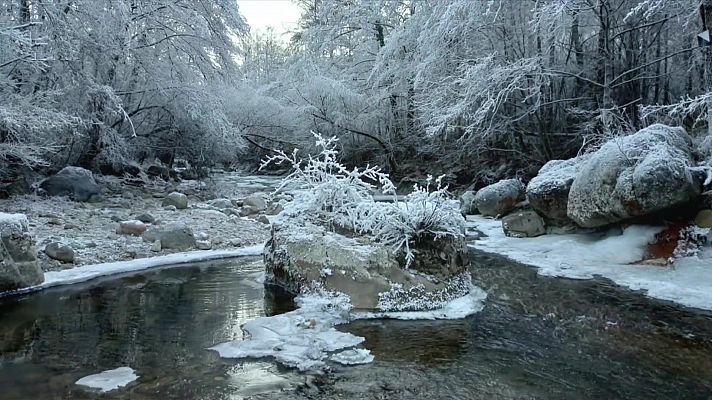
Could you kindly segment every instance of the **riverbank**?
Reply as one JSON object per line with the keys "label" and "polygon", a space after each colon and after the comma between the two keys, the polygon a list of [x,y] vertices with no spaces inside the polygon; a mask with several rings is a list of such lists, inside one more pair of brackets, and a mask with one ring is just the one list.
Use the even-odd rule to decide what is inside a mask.
{"label": "riverbank", "polygon": [[[209,182],[184,181],[179,184],[161,182],[139,187],[125,184],[118,178],[103,176],[95,177],[103,192],[102,199],[94,203],[74,202],[65,197],[44,197],[33,195],[18,196],[0,200],[0,209],[5,212],[26,214],[29,222],[29,232],[36,244],[40,266],[45,272],[66,270],[81,266],[133,260],[172,254],[181,251],[156,247],[153,242],[138,236],[117,233],[118,222],[140,219],[150,221],[145,224],[147,228],[178,224],[188,227],[196,238],[208,243],[210,250],[226,250],[262,244],[269,238],[269,227],[265,218],[240,216],[238,204],[248,195],[268,196],[277,180],[269,177],[241,176],[229,173],[217,173]],[[44,249],[53,242],[71,249],[74,255],[72,262],[62,262],[48,256]],[[175,190],[188,196],[188,207],[184,209],[163,206],[164,197]],[[215,199],[223,200],[216,204]]]}
{"label": "riverbank", "polygon": [[506,236],[503,230],[501,221],[480,216],[468,216],[468,229],[475,229],[484,234],[469,246],[478,250],[504,256],[514,261],[536,267],[539,275],[576,279],[590,279],[600,276],[610,279],[618,285],[633,290],[642,290],[650,297],[674,302],[684,306],[712,311],[712,248],[708,246],[701,249],[697,254],[677,259],[670,265],[655,265],[638,263],[644,256],[648,244],[653,242],[656,234],[665,228],[656,226],[632,225],[624,229],[590,233],[546,235],[532,238],[518,238]]}

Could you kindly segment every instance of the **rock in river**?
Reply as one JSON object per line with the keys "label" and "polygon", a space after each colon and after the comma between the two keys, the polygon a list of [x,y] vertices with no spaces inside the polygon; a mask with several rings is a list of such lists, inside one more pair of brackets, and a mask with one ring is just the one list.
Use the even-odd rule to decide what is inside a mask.
{"label": "rock in river", "polygon": [[297,293],[306,288],[315,286],[348,294],[355,309],[379,311],[409,311],[439,308],[449,301],[468,293],[470,288],[470,278],[467,272],[468,260],[465,242],[459,239],[431,241],[415,250],[419,253],[410,268],[404,268],[402,257],[397,256],[390,247],[371,242],[365,238],[352,238],[328,230],[321,226],[307,222],[303,224],[287,223],[273,227],[271,239],[266,245],[264,257],[269,279]]}

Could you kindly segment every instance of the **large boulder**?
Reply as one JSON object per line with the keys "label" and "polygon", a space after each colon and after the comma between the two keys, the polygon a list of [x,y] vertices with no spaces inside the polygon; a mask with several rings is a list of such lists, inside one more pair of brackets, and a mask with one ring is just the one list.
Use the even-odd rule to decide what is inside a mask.
{"label": "large boulder", "polygon": [[526,191],[526,197],[531,207],[542,216],[554,222],[565,223],[570,222],[567,212],[569,193],[572,184],[579,172],[582,164],[585,159],[583,156],[567,160],[552,160],[545,164],[540,170],[537,176],[532,179],[527,186]]}
{"label": "large boulder", "polygon": [[504,215],[513,210],[516,204],[524,200],[525,191],[524,187],[520,181],[516,179],[507,179],[485,187],[479,190],[474,197],[474,204],[481,214],[487,216],[493,216]]}
{"label": "large boulder", "polygon": [[37,260],[37,252],[33,240],[28,231],[28,221],[26,216],[22,214],[12,214],[0,213],[0,291],[16,290],[25,287],[41,284],[45,278]]}
{"label": "large boulder", "polygon": [[416,245],[418,254],[409,268],[404,268],[402,258],[395,254],[390,247],[374,243],[363,237],[353,238],[329,231],[323,227],[308,222],[304,224],[288,224],[273,226],[272,235],[265,248],[264,258],[269,279],[295,293],[313,287],[346,293],[350,298],[354,308],[361,310],[382,311],[406,311],[431,309],[441,307],[444,303],[467,293],[470,289],[470,279],[467,273],[468,259],[464,239],[453,240],[427,241],[427,244]]}
{"label": "large boulder", "polygon": [[90,171],[80,167],[69,166],[64,168],[54,175],[43,180],[40,184],[40,188],[47,194],[51,196],[68,196],[75,201],[85,202],[90,201],[99,197],[101,192]]}
{"label": "large boulder", "polygon": [[632,135],[614,139],[606,143],[581,165],[581,169],[571,185],[567,210],[567,216],[582,227],[598,227],[634,217],[647,215],[690,202],[700,195],[702,183],[687,169],[694,165],[692,153],[691,139],[683,128],[678,128],[657,124],[641,130]]}

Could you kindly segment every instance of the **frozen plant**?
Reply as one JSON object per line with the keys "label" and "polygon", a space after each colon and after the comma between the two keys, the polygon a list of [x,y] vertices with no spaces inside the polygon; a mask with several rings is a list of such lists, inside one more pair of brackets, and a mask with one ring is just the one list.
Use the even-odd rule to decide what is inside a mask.
{"label": "frozen plant", "polygon": [[[349,170],[337,160],[336,138],[325,139],[319,134],[313,133],[317,140],[316,145],[322,151],[315,157],[310,156],[306,161],[297,158],[297,149],[290,155],[280,151],[264,160],[261,169],[270,164],[290,163],[293,170],[276,190],[296,189],[295,196],[292,202],[293,216],[315,216],[330,224],[349,229],[354,232],[371,236],[377,241],[393,247],[396,252],[405,252],[406,267],[411,265],[415,257],[412,245],[421,240],[438,240],[445,237],[460,238],[464,235],[465,221],[460,212],[458,202],[453,199],[441,177],[434,179],[429,175],[425,187],[415,184],[413,192],[405,197],[404,202],[399,202],[395,193],[395,187],[388,176],[377,167],[368,166],[363,169],[356,168]],[[389,202],[375,202],[372,195],[377,183],[383,193],[393,195],[393,200]]]}
{"label": "frozen plant", "polygon": [[406,266],[410,266],[415,257],[412,246],[415,242],[423,239],[430,240],[438,240],[445,237],[461,238],[464,234],[465,228],[465,221],[460,212],[459,203],[453,199],[442,180],[443,175],[435,179],[436,189],[431,191],[433,177],[429,175],[425,187],[415,183],[413,192],[406,196],[403,203],[398,202],[375,204],[372,208],[362,207],[354,220],[354,225],[359,231],[371,233],[378,241],[391,245],[397,251],[401,250],[405,252]]}
{"label": "frozen plant", "polygon": [[338,139],[334,137],[326,139],[319,134],[312,132],[316,140],[316,145],[321,151],[316,157],[310,155],[306,161],[297,158],[298,148],[289,155],[282,151],[275,151],[275,155],[267,157],[261,164],[260,169],[272,164],[279,165],[286,163],[291,165],[293,170],[288,176],[284,178],[277,191],[285,189],[299,189],[300,193],[294,201],[300,203],[304,207],[330,222],[345,226],[350,222],[347,216],[352,215],[354,210],[363,203],[373,203],[372,192],[376,187],[376,183],[380,184],[384,194],[390,193],[395,195],[395,187],[387,175],[381,171],[380,167],[368,166],[362,169],[356,168],[349,170],[337,160],[338,154],[336,147]]}

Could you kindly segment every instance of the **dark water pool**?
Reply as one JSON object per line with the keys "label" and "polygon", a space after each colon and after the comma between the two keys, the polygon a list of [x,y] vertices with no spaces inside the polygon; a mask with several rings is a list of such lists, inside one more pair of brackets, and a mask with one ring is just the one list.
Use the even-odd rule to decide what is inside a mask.
{"label": "dark water pool", "polygon": [[[0,299],[0,399],[82,399],[95,397],[125,399],[239,399],[250,394],[292,386],[300,377],[268,362],[239,363],[220,359],[215,352],[204,349],[218,343],[242,338],[241,324],[250,319],[272,313],[283,312],[293,307],[290,296],[274,290],[265,293],[264,287],[255,280],[263,268],[260,261],[243,259],[229,263],[186,266],[84,285],[52,290],[18,299]],[[137,370],[141,378],[126,389],[114,391],[102,396],[85,391],[73,384],[80,377],[127,365]]]}
{"label": "dark water pool", "polygon": [[[265,289],[254,278],[263,266],[257,260],[183,267],[45,292],[18,299],[0,299],[0,399],[63,399],[68,398],[167,399],[467,399],[712,399],[712,317],[707,313],[647,299],[643,295],[620,289],[606,280],[576,281],[536,276],[535,270],[494,256],[473,253],[475,282],[490,294],[483,312],[460,321],[358,321],[340,328],[366,337],[365,346],[377,356],[373,364],[354,367],[337,367],[328,375],[308,377],[277,366],[268,360],[247,362],[222,360],[205,347],[243,337],[239,326],[248,319],[292,309],[291,299],[283,293]],[[141,377],[128,388],[100,395],[82,390],[73,385],[77,378],[125,365],[133,367]]]}

